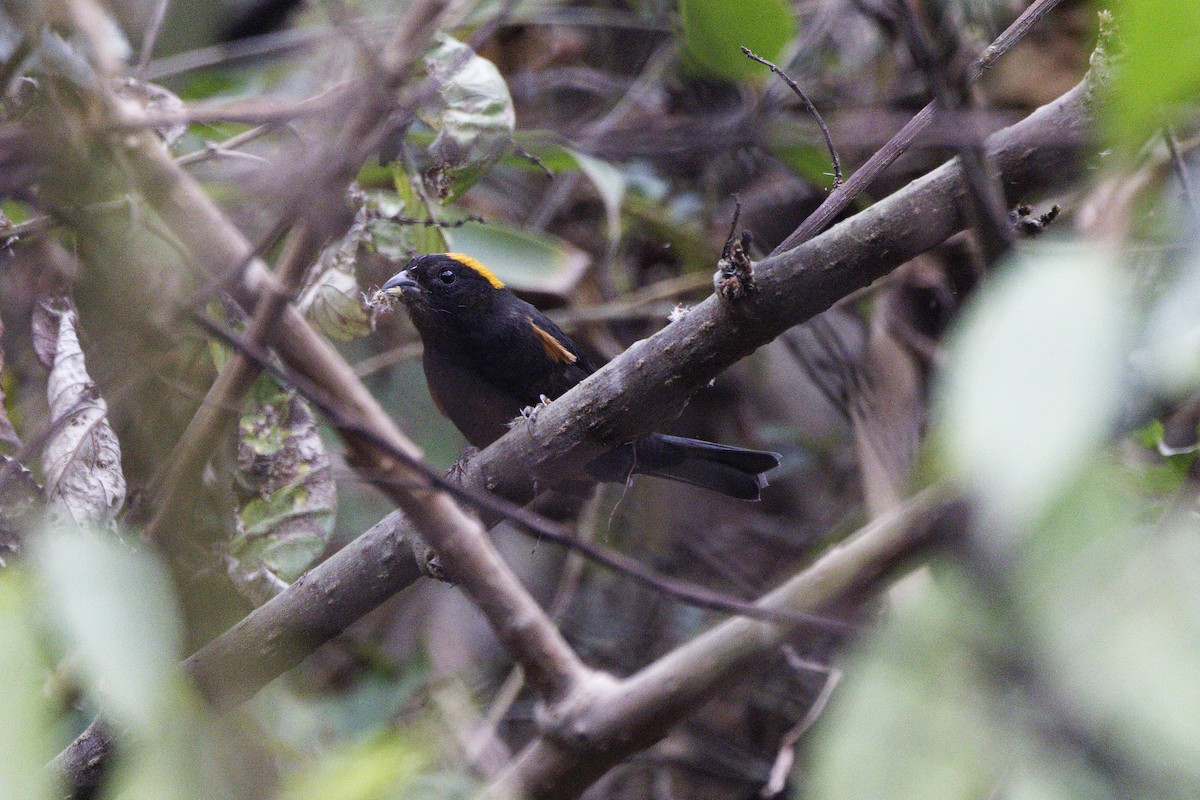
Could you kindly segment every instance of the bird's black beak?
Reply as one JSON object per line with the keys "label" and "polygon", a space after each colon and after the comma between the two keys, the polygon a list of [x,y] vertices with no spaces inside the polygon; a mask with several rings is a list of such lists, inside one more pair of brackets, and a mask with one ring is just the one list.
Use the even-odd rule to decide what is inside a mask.
{"label": "bird's black beak", "polygon": [[412,278],[407,270],[398,273],[387,281],[381,288],[380,291],[387,294],[403,298],[417,296],[420,292],[420,287],[416,280]]}

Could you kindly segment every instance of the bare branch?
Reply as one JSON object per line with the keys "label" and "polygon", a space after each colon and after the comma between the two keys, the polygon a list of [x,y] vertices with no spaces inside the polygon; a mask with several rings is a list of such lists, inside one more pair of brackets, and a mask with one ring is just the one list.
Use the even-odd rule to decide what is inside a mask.
{"label": "bare branch", "polygon": [[134,73],[139,77],[143,76],[148,65],[163,24],[170,0],[159,0],[154,9],[143,35],[138,62]]}

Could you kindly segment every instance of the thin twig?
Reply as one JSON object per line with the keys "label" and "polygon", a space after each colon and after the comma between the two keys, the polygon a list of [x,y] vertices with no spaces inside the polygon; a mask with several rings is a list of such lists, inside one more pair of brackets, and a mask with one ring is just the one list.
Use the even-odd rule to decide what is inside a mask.
{"label": "thin twig", "polygon": [[721,260],[728,259],[731,254],[736,237],[736,233],[737,225],[740,219],[742,208],[739,196],[735,194],[731,197],[734,204],[734,211],[729,231],[720,256]]}
{"label": "thin twig", "polygon": [[413,217],[397,214],[381,218],[402,225],[421,225],[427,227],[450,228],[457,228],[471,222],[486,224],[486,220],[481,216],[474,214],[470,214],[461,219],[449,221],[439,220],[432,217]]}
{"label": "thin twig", "polygon": [[280,127],[276,122],[257,126],[230,137],[222,142],[206,142],[205,147],[200,150],[182,155],[176,159],[176,165],[187,166],[200,162],[216,155],[230,154],[234,149],[274,131]]}
{"label": "thin twig", "polygon": [[170,0],[159,0],[154,9],[143,36],[140,52],[140,56],[134,73],[139,79],[143,79],[152,55],[154,47],[161,31]]}
{"label": "thin twig", "polygon": [[741,50],[745,56],[767,67],[781,78],[803,103],[806,108],[816,121],[820,129],[830,155],[834,172],[834,187],[842,186],[843,180],[840,160],[832,139],[829,129],[820,113],[807,95],[789,75],[775,64],[753,53],[749,48],[742,46]]}
{"label": "thin twig", "polygon": [[521,144],[514,139],[511,143],[514,152],[517,156],[526,160],[541,170],[545,176],[553,180],[555,176],[554,172],[547,166],[541,158],[525,149]]}
{"label": "thin twig", "polygon": [[778,754],[769,774],[769,778],[759,794],[764,798],[774,798],[782,793],[795,760],[795,748],[800,739],[820,717],[826,707],[842,677],[842,671],[838,669],[830,669],[821,690],[802,719],[781,738]]}
{"label": "thin twig", "polygon": [[[970,203],[968,207],[987,263],[995,263],[1011,250],[1015,235],[1007,213],[1003,188],[988,163],[983,143],[984,135],[975,116],[968,115],[963,119],[967,129],[967,139],[955,149],[962,165]],[[906,46],[915,65],[924,76],[929,90],[940,110],[959,112],[969,109],[970,97],[966,72],[956,77],[951,63],[952,45],[944,43],[936,45],[914,10],[903,0],[890,0],[891,16],[886,23],[890,29],[898,29],[898,36]],[[939,35],[944,38],[949,32],[942,30]],[[877,16],[877,21],[886,22]]]}

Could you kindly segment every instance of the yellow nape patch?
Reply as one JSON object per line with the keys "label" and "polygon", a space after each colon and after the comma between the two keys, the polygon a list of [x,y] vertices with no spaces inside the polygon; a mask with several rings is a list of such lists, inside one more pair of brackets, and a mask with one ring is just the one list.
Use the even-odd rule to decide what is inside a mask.
{"label": "yellow nape patch", "polygon": [[505,284],[490,270],[477,260],[467,255],[459,253],[445,253],[446,256],[456,261],[473,270],[486,279],[493,288],[500,289],[505,288]]}
{"label": "yellow nape patch", "polygon": [[559,363],[571,364],[578,360],[576,355],[569,350],[551,334],[533,322],[532,318],[527,316],[526,318],[540,342],[547,356]]}

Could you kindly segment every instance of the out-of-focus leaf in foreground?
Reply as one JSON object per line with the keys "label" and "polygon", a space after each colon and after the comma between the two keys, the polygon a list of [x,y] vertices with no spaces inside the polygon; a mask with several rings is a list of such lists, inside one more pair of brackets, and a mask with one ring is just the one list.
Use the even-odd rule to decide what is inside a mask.
{"label": "out-of-focus leaf in foreground", "polygon": [[930,800],[988,796],[1000,770],[996,757],[995,708],[991,707],[970,643],[984,633],[977,612],[978,600],[965,585],[941,585],[910,602],[847,666],[845,679],[820,725],[818,746],[806,796],[821,798],[923,798]]}
{"label": "out-of-focus leaf in foreground", "polygon": [[1175,278],[1168,283],[1151,309],[1146,328],[1145,349],[1137,355],[1139,364],[1162,390],[1173,395],[1182,395],[1200,385],[1200,253],[1195,252],[1185,261]]}
{"label": "out-of-focus leaf in foreground", "polygon": [[1125,338],[1129,323],[1122,284],[1113,262],[1102,253],[1058,246],[1026,256],[1007,266],[973,301],[952,338],[950,366],[943,382],[938,414],[945,456],[963,484],[983,502],[986,510],[1019,525],[1033,519],[1080,471],[1109,431],[1119,405]]}
{"label": "out-of-focus leaf in foreground", "polygon": [[345,747],[326,756],[310,770],[296,776],[284,790],[281,800],[324,800],[335,796],[341,800],[391,800],[405,797],[404,787],[414,779],[424,759],[414,742],[398,736],[387,735],[370,742]]}
{"label": "out-of-focus leaf in foreground", "polygon": [[1136,149],[1146,137],[1155,134],[1162,125],[1180,115],[1180,105],[1194,104],[1200,89],[1200,61],[1196,57],[1197,42],[1200,35],[1200,5],[1191,0],[1124,0],[1117,9],[1115,17],[1122,57],[1117,64],[1109,112],[1109,122],[1118,144],[1130,150]]}
{"label": "out-of-focus leaf in foreground", "polygon": [[183,650],[183,637],[170,580],[161,564],[151,554],[129,547],[105,531],[90,528],[50,525],[33,541],[33,556],[44,586],[44,599],[57,625],[77,653],[81,671],[92,694],[113,722],[135,729],[154,727],[169,713],[183,680],[178,664]]}
{"label": "out-of-focus leaf in foreground", "polygon": [[1091,470],[1056,500],[1021,542],[1009,541],[989,553],[993,579],[980,581],[979,574],[941,563],[915,603],[897,607],[883,629],[852,656],[839,694],[819,726],[805,798],[887,798],[894,800],[976,796],[1083,798],[1099,799],[1132,796],[1195,797],[1200,790],[1200,722],[1194,712],[1200,699],[1200,545],[1190,524],[1149,527],[1139,524],[1136,499],[1121,467],[1109,462]]}
{"label": "out-of-focus leaf in foreground", "polygon": [[902,604],[847,665],[842,690],[819,727],[808,797],[900,798],[982,796],[1037,798],[1195,797],[1200,790],[1200,598],[1200,542],[1190,519],[1161,519],[1161,499],[1145,497],[1144,459],[1123,460],[1121,448],[1103,446],[1112,433],[1120,391],[1128,373],[1123,353],[1134,322],[1121,305],[1128,293],[1110,258],[1077,250],[1040,250],[991,280],[962,322],[939,400],[942,450],[964,488],[983,505],[951,562],[934,564],[933,579],[912,604]]}
{"label": "out-of-focus leaf in foreground", "polygon": [[120,445],[109,423],[107,406],[87,371],[78,333],[78,315],[70,301],[64,297],[39,302],[34,309],[33,344],[39,359],[50,371],[47,390],[51,419],[51,432],[42,453],[47,500],[67,518],[76,523],[91,521],[106,523],[113,520],[124,504],[126,485],[122,470]]}
{"label": "out-of-focus leaf in foreground", "polygon": [[42,587],[42,602],[78,668],[86,692],[114,727],[119,755],[103,796],[125,800],[194,800],[201,797],[217,800],[249,800],[234,772],[254,761],[249,752],[254,747],[211,713],[191,689],[180,665],[184,639],[178,609],[166,569],[153,554],[128,546],[106,531],[72,526],[51,525],[39,532],[31,549]]}
{"label": "out-of-focus leaf in foreground", "polygon": [[55,752],[53,711],[43,690],[50,673],[39,648],[39,636],[32,623],[34,617],[28,584],[23,575],[9,571],[0,574],[0,675],[4,676],[0,684],[0,796],[25,800],[47,800],[58,795],[52,791],[50,776],[44,765]]}
{"label": "out-of-focus leaf in foreground", "polygon": [[1184,517],[1150,525],[1140,517],[1141,505],[1125,472],[1113,462],[1103,462],[1089,473],[1080,487],[1063,498],[1034,535],[1016,551],[1013,598],[1030,634],[1031,648],[1058,700],[1088,726],[1096,738],[1129,762],[1140,779],[1172,796],[1200,796],[1200,717],[1193,712],[1200,707],[1200,569],[1200,544],[1192,521]]}

